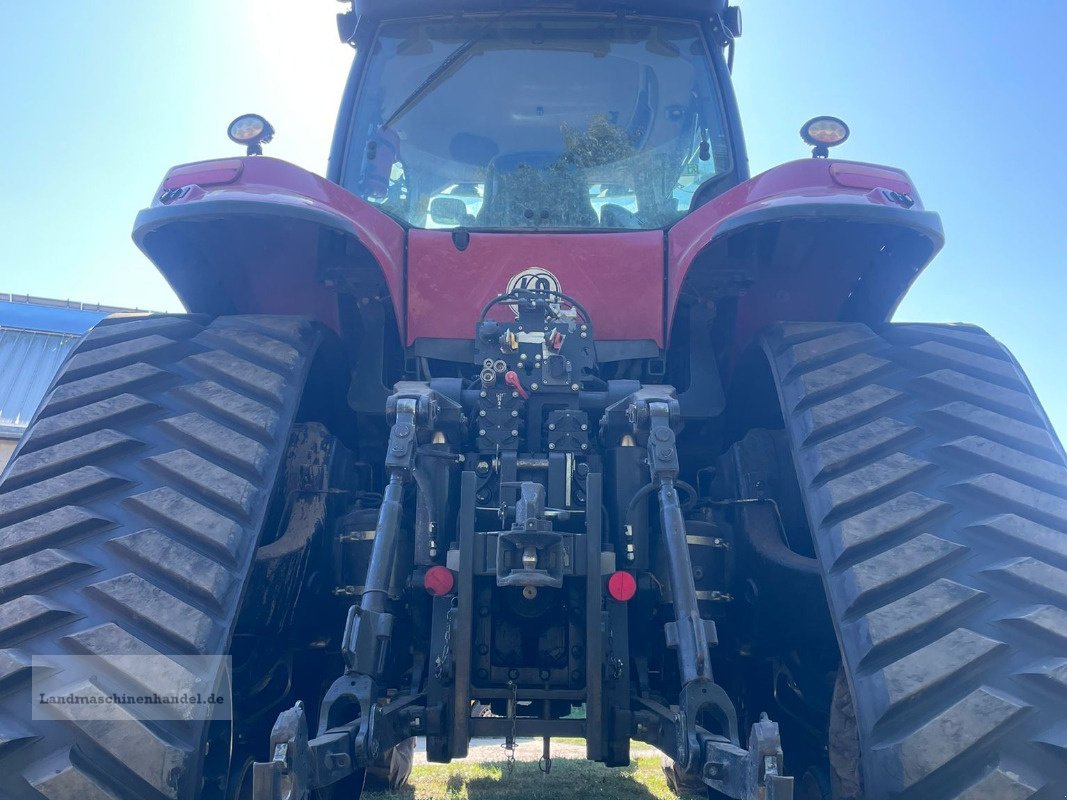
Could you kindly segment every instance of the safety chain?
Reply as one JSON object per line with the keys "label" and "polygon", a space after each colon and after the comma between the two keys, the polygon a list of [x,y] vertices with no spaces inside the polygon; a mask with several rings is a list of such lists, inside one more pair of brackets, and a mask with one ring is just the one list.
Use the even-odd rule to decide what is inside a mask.
{"label": "safety chain", "polygon": [[505,752],[506,766],[507,772],[509,776],[513,773],[515,761],[516,739],[517,690],[517,684],[513,681],[509,681],[508,685],[511,690],[511,696],[508,700],[507,709],[507,715],[511,722],[511,730],[502,746]]}
{"label": "safety chain", "polygon": [[447,672],[447,667],[451,651],[450,643],[452,626],[458,611],[458,596],[453,596],[449,610],[446,615],[446,625],[443,638],[443,645],[441,653],[435,660],[434,676],[439,680],[443,680]]}

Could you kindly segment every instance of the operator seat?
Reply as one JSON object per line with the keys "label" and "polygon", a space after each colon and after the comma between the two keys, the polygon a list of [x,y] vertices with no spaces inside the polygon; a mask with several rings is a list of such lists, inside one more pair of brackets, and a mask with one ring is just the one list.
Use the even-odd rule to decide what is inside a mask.
{"label": "operator seat", "polygon": [[599,220],[591,202],[588,185],[580,171],[559,153],[528,152],[498,155],[491,160],[487,169],[483,203],[477,217],[478,227],[510,228],[523,227],[599,227]]}

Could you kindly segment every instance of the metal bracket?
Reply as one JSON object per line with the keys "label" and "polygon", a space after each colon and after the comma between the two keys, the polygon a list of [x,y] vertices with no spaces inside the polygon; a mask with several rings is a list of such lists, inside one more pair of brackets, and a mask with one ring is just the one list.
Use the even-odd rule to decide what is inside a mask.
{"label": "metal bracket", "polygon": [[309,741],[307,722],[303,703],[298,701],[293,708],[280,713],[271,734],[272,761],[264,763],[258,762],[253,765],[253,779],[252,800],[307,800],[311,790],[331,785],[356,771],[354,752],[355,733],[359,725],[358,721],[328,731]]}
{"label": "metal bracket", "polygon": [[252,800],[304,800],[307,796],[309,789],[310,757],[307,722],[302,702],[297,702],[294,707],[280,714],[272,730],[270,741],[272,761],[264,763],[254,763],[253,768],[253,783]]}
{"label": "metal bracket", "polygon": [[751,727],[747,752],[731,743],[717,739],[707,739],[705,743],[705,762],[702,775],[704,783],[711,788],[737,800],[792,800],[794,793],[794,779],[783,775],[783,753],[778,725],[762,713],[760,720]]}

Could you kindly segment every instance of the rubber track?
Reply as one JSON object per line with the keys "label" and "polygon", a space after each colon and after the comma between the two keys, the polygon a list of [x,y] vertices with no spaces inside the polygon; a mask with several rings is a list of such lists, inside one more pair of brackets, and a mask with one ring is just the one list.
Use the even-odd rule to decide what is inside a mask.
{"label": "rubber track", "polygon": [[0,798],[18,800],[190,800],[198,796],[206,723],[188,720],[140,722],[116,706],[107,721],[31,720],[30,658],[71,654],[102,654],[114,668],[92,676],[71,676],[72,684],[92,693],[137,692],[147,679],[116,655],[225,653],[318,335],[309,323],[285,317],[226,317],[207,323],[197,318],[164,316],[105,320],[83,340],[61,370],[0,484]]}
{"label": "rubber track", "polygon": [[776,327],[764,341],[774,375],[856,707],[867,799],[1047,800],[1067,797],[1067,467],[1062,449],[1020,368],[1006,350],[981,330],[964,326],[894,324],[877,334],[861,324],[790,324]]}

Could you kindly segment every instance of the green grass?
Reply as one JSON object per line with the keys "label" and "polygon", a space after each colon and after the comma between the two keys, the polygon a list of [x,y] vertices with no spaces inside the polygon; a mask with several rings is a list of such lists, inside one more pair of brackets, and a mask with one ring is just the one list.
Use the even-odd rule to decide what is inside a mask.
{"label": "green grass", "polygon": [[537,762],[516,762],[510,776],[503,762],[474,763],[458,761],[451,764],[416,765],[411,776],[411,786],[397,793],[365,793],[362,800],[543,800],[675,800],[663,776],[658,757],[634,758],[629,767],[610,769],[596,763],[573,759],[557,759],[553,761],[551,775],[540,774]]}

